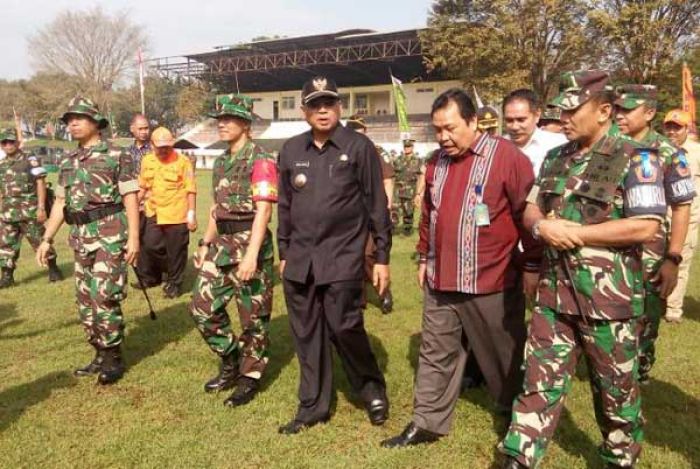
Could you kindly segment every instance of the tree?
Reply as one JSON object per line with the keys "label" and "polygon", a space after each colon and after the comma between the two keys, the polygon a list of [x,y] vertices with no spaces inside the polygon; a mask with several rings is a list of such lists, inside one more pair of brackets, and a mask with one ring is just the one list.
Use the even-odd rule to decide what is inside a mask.
{"label": "tree", "polygon": [[146,48],[147,40],[143,28],[132,23],[125,11],[111,16],[105,13],[98,7],[85,11],[75,11],[67,10],[57,15],[53,21],[28,39],[29,53],[37,69],[49,73],[61,73],[77,77],[80,85],[81,91],[97,102],[101,107],[105,107],[111,89],[134,64],[136,52],[139,47]]}
{"label": "tree", "polygon": [[599,39],[607,45],[606,50],[605,62],[612,70],[618,70],[621,78],[628,82],[654,84],[673,69],[674,62],[684,53],[697,44],[697,25],[700,20],[700,0],[594,0],[592,9],[589,15],[591,26]]}
{"label": "tree", "polygon": [[587,6],[585,0],[436,0],[432,6],[427,30],[421,33],[423,51],[429,70],[440,70],[449,77],[460,79],[467,83],[475,85],[488,100],[500,99],[504,94],[517,87],[530,86],[543,98],[555,93],[560,73],[564,71],[578,68],[584,63],[595,60],[599,53],[597,42],[591,40],[587,26]]}

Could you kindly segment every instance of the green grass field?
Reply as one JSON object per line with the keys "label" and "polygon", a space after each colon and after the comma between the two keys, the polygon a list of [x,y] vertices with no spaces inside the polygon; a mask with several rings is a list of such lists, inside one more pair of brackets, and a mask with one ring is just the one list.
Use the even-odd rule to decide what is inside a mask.
{"label": "green grass field", "polygon": [[[98,387],[92,379],[75,379],[70,370],[91,360],[92,350],[86,343],[78,321],[71,279],[48,285],[45,272],[36,266],[31,250],[25,242],[14,289],[0,291],[0,468],[37,467],[57,468],[170,467],[245,468],[272,467],[307,468],[489,468],[493,462],[498,429],[505,423],[493,413],[489,398],[483,390],[469,391],[459,401],[452,433],[437,444],[405,450],[385,450],[378,446],[382,439],[401,431],[411,416],[413,379],[419,341],[421,296],[414,280],[415,267],[409,258],[416,240],[397,236],[393,244],[392,271],[396,304],[394,313],[384,317],[374,305],[366,310],[366,327],[388,383],[392,417],[382,428],[372,427],[352,397],[348,383],[336,361],[337,404],[331,422],[292,437],[277,435],[277,428],[295,414],[298,373],[280,286],[276,286],[271,327],[272,350],[263,390],[250,405],[232,410],[221,405],[227,394],[206,395],[201,385],[216,372],[218,362],[193,326],[186,309],[189,295],[166,301],[159,289],[149,290],[158,312],[158,321],[149,320],[146,304],[140,292],[131,290],[123,305],[127,326],[125,358],[129,368],[124,380],[111,387]],[[658,361],[651,384],[643,389],[646,440],[639,468],[700,468],[700,282],[693,281],[688,294],[686,318],[681,325],[662,324]],[[555,438],[541,468],[602,468],[595,451],[601,437],[595,424],[588,383],[577,379]],[[199,223],[209,203],[210,172],[199,173]],[[65,227],[58,238],[59,264],[67,274],[72,273],[72,255],[65,244]],[[192,251],[199,236],[192,236]],[[190,266],[188,281],[194,280]]]}

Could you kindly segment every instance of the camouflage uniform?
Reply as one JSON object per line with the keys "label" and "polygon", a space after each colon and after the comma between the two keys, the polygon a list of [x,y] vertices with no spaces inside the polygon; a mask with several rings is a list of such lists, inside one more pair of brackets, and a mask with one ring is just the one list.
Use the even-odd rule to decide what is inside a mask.
{"label": "camouflage uniform", "polygon": [[[658,337],[661,318],[666,311],[666,300],[661,297],[658,285],[651,282],[663,263],[666,252],[669,232],[668,219],[661,224],[653,240],[644,244],[643,256],[645,291],[644,314],[640,322],[640,331],[639,346],[640,350],[639,365],[639,376],[642,381],[648,380],[649,374],[656,360],[655,342]],[[695,194],[694,188],[688,163],[683,150],[676,148],[667,138],[650,128],[638,145],[656,152],[664,169],[664,179],[666,199],[669,205],[691,204]],[[633,109],[643,104],[656,108],[656,87],[649,85],[625,85],[617,88],[618,98],[614,104],[625,109]]]}
{"label": "camouflage uniform", "polygon": [[419,175],[423,173],[422,164],[415,154],[409,156],[403,153],[393,161],[395,176],[395,190],[394,203],[391,212],[391,216],[394,229],[398,229],[399,223],[403,223],[403,228],[404,234],[411,234],[413,229],[414,205],[414,199],[416,187]]}
{"label": "camouflage uniform", "polygon": [[[63,160],[60,167],[56,196],[65,198],[65,213],[88,213],[110,207],[115,209],[114,213],[84,224],[72,224],[69,236],[69,245],[74,251],[76,292],[80,318],[89,343],[98,350],[115,348],[122,343],[124,326],[120,303],[126,296],[127,265],[125,259],[125,248],[127,240],[127,220],[122,201],[123,195],[139,192],[138,182],[131,155],[127,152],[112,148],[102,141],[91,147],[81,147],[69,153]],[[72,101],[64,120],[71,114],[86,114],[95,119],[102,128],[107,122],[92,103],[84,98],[77,98]]]}
{"label": "camouflage uniform", "polygon": [[[257,269],[253,279],[242,283],[236,276],[236,271],[245,254],[251,235],[251,226],[256,213],[255,201],[277,201],[277,171],[275,158],[253,143],[249,142],[233,156],[229,150],[215,160],[213,171],[213,193],[217,226],[222,222],[238,223],[243,227],[240,231],[230,234],[220,232],[209,248],[195,282],[189,311],[197,327],[212,351],[223,357],[240,356],[239,374],[256,380],[260,379],[269,359],[269,325],[272,306],[274,252],[272,234],[268,231],[259,252]],[[238,338],[234,335],[226,306],[235,296],[242,332]],[[212,117],[217,117],[233,113],[227,106],[236,107],[239,96],[223,96],[223,108]],[[252,107],[252,102],[244,102]]]}
{"label": "camouflage uniform", "polygon": [[[16,262],[19,257],[22,237],[25,236],[35,252],[41,242],[45,229],[43,224],[37,221],[38,200],[37,191],[37,180],[46,178],[46,172],[38,158],[18,150],[13,156],[8,156],[0,162],[0,229],[0,269],[12,271],[16,268]],[[5,131],[0,134],[0,140],[16,140],[13,131]],[[52,247],[47,257],[51,263],[55,264],[56,253]]]}
{"label": "camouflage uniform", "polygon": [[[552,248],[546,249],[541,272],[536,305],[530,326],[525,351],[523,392],[515,399],[509,430],[499,449],[527,467],[536,467],[553,435],[575,372],[577,359],[582,350],[588,364],[596,418],[604,440],[599,452],[604,461],[624,467],[632,467],[641,450],[643,420],[639,387],[636,377],[638,362],[638,320],[643,312],[644,292],[641,249],[634,245],[619,248],[587,246],[561,253]],[[585,154],[579,153],[576,141],[549,151],[528,201],[538,206],[543,213],[586,225],[633,217],[662,220],[666,210],[661,166],[655,154],[638,149],[632,143],[613,136],[605,136]],[[595,92],[603,90],[608,78],[604,72],[589,71],[563,75],[562,92],[554,102],[565,110],[575,110]],[[571,273],[571,280],[566,273],[567,264]]]}

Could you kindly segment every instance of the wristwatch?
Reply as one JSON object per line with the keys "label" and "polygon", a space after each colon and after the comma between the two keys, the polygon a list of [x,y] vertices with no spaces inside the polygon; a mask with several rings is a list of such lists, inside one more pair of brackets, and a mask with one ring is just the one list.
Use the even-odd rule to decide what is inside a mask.
{"label": "wristwatch", "polygon": [[538,241],[540,240],[540,223],[544,220],[538,220],[533,226],[531,232],[532,235],[535,240]]}
{"label": "wristwatch", "polygon": [[677,266],[681,264],[683,260],[683,258],[681,254],[673,253],[666,253],[665,258],[666,260],[670,260],[672,262]]}
{"label": "wristwatch", "polygon": [[199,239],[198,243],[198,247],[204,247],[202,246],[209,247],[211,246],[211,242],[205,242],[204,239]]}

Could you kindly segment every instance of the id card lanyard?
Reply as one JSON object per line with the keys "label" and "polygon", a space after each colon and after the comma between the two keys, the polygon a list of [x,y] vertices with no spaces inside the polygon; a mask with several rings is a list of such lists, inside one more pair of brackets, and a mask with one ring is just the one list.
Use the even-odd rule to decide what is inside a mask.
{"label": "id card lanyard", "polygon": [[475,221],[477,227],[486,226],[490,226],[490,219],[488,207],[483,201],[483,186],[480,184],[475,186],[475,190],[477,201],[477,203],[474,209],[475,211]]}

